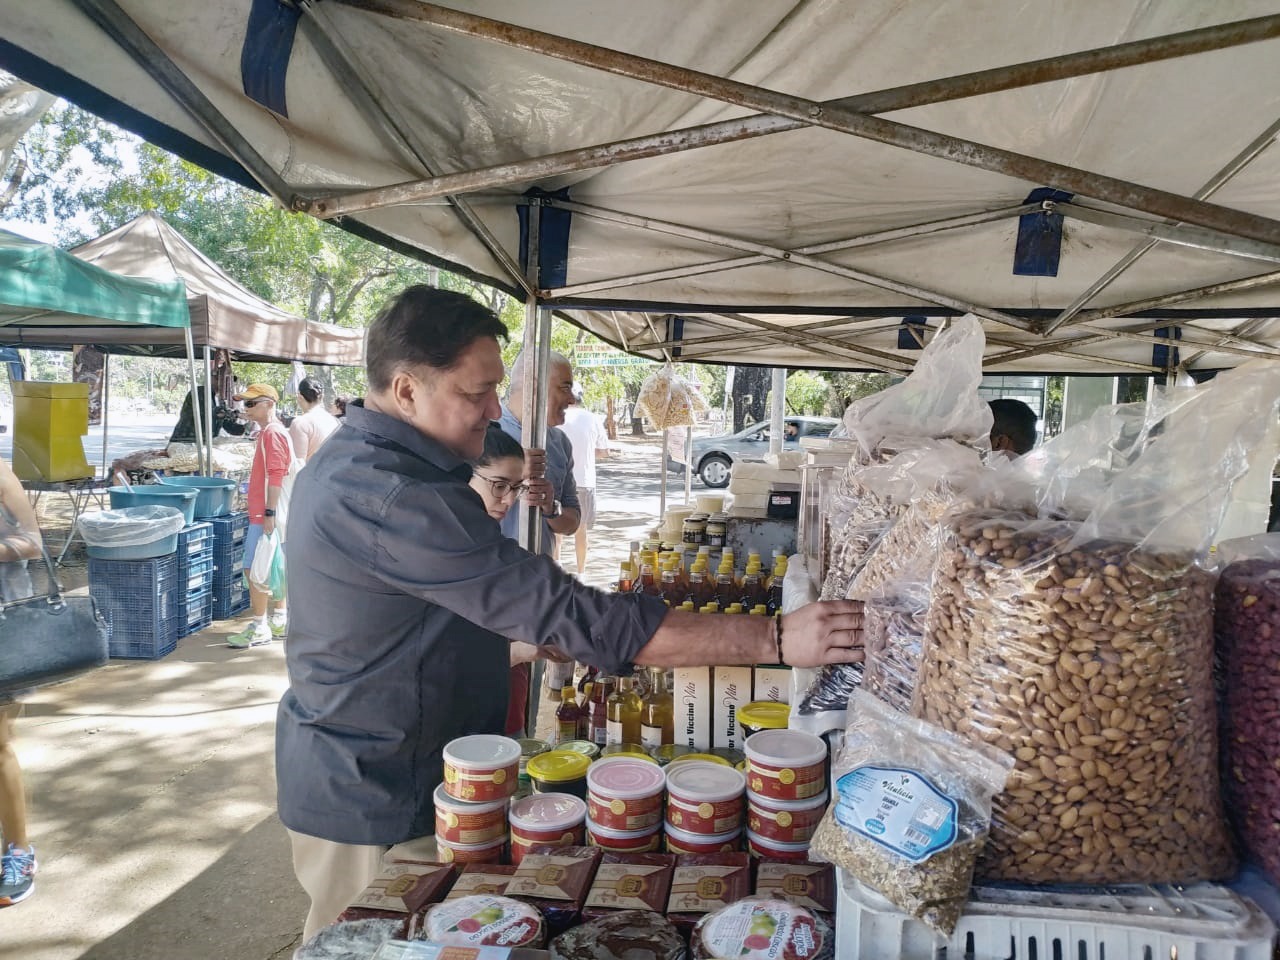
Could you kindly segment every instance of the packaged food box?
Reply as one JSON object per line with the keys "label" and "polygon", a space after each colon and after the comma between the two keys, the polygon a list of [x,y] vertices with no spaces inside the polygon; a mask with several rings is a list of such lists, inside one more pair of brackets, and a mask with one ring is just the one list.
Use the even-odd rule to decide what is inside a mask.
{"label": "packaged food box", "polygon": [[835,910],[836,890],[834,867],[829,864],[806,862],[762,861],[757,866],[755,892],[756,896],[785,900],[823,915],[829,919]]}
{"label": "packaged food box", "polygon": [[687,936],[703,915],[720,909],[749,895],[751,890],[751,858],[745,851],[724,853],[682,855],[677,858],[668,905],[668,918]]}
{"label": "packaged food box", "polygon": [[515,897],[540,909],[552,937],[581,922],[582,910],[602,856],[599,848],[581,846],[559,848],[535,847],[523,857],[507,889],[508,896]]}
{"label": "packaged food box", "polygon": [[673,697],[675,743],[701,751],[709,750],[713,746],[712,723],[712,670],[707,667],[675,668]]}
{"label": "packaged food box", "polygon": [[403,936],[410,937],[416,930],[422,913],[429,906],[442,900],[454,881],[456,873],[454,868],[446,864],[403,861],[396,861],[387,864],[368,886],[339,917],[339,921],[348,921],[381,918],[402,920],[404,924]]}
{"label": "packaged food box", "polygon": [[466,947],[417,940],[413,941],[389,941],[383,944],[370,960],[550,960],[551,954],[545,950],[526,948],[514,948],[494,946]]}
{"label": "packaged food box", "polygon": [[503,896],[517,867],[510,865],[481,864],[467,864],[444,899],[450,900],[473,895],[488,895]]}
{"label": "packaged food box", "polygon": [[690,940],[691,960],[773,960],[783,956],[789,960],[833,960],[835,948],[833,932],[826,922],[811,911],[782,900],[748,898],[706,915],[697,923]]}
{"label": "packaged food box", "polygon": [[620,910],[648,910],[661,914],[666,913],[676,857],[656,853],[626,854],[605,852],[585,902],[583,916],[587,919],[596,919]]}

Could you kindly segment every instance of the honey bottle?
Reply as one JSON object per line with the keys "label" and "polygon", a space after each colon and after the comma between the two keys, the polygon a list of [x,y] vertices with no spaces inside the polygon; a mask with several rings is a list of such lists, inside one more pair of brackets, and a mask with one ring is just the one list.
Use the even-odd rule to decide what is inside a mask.
{"label": "honey bottle", "polygon": [[673,694],[667,683],[666,671],[661,668],[649,668],[649,690],[642,703],[640,743],[649,749],[674,742],[674,717]]}
{"label": "honey bottle", "polygon": [[561,744],[574,740],[580,739],[582,711],[576,700],[576,689],[573,684],[567,684],[561,690],[561,703],[556,712],[556,734],[555,743]]}
{"label": "honey bottle", "polygon": [[602,747],[607,745],[608,721],[608,701],[615,688],[616,678],[602,675],[596,678],[592,688],[590,708],[590,739],[598,746]]}
{"label": "honey bottle", "polygon": [[633,677],[622,677],[607,701],[607,714],[606,745],[619,744],[635,744],[640,742],[642,701],[635,688],[635,681]]}

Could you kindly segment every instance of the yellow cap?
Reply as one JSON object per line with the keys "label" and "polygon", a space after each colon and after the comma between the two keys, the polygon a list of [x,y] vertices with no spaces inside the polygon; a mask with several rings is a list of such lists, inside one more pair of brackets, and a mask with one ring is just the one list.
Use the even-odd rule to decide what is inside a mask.
{"label": "yellow cap", "polygon": [[766,701],[755,701],[744,706],[737,712],[737,717],[740,723],[756,730],[773,729],[786,729],[789,723],[790,709],[789,704]]}
{"label": "yellow cap", "polygon": [[728,760],[710,753],[692,753],[674,757],[669,761],[673,764],[689,761],[699,761],[708,762],[731,767],[732,765]]}
{"label": "yellow cap", "polygon": [[704,613],[718,613],[719,611],[718,603],[714,602],[710,602],[702,607],[701,612]]}
{"label": "yellow cap", "polygon": [[526,767],[529,778],[549,783],[563,783],[584,778],[591,763],[590,758],[579,752],[568,750],[554,750],[531,758]]}
{"label": "yellow cap", "polygon": [[763,604],[758,604],[754,606],[750,612],[751,615],[767,615],[767,605]]}

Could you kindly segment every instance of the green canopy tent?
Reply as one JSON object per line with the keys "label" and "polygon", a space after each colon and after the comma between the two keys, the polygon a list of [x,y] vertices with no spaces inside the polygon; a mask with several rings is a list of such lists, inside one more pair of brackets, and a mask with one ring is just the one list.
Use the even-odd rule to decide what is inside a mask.
{"label": "green canopy tent", "polygon": [[[48,327],[67,328],[74,331],[74,340],[62,346],[96,343],[96,332],[127,327],[158,327],[179,328],[185,331],[191,385],[195,389],[195,358],[185,286],[181,280],[153,280],[122,276],[92,265],[55,247],[0,229],[0,342],[20,346],[24,331]],[[103,457],[105,470],[107,427],[104,394]],[[104,387],[108,373],[104,368]]]}

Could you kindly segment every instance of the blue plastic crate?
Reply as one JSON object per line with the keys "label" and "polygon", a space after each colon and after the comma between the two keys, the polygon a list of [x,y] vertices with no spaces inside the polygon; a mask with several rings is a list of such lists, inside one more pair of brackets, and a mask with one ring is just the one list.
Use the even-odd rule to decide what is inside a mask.
{"label": "blue plastic crate", "polygon": [[181,560],[188,560],[202,559],[205,555],[212,556],[214,547],[214,529],[212,523],[200,521],[183,528],[179,533],[177,553]]}
{"label": "blue plastic crate", "polygon": [[215,552],[226,550],[238,545],[243,545],[249,524],[249,518],[247,513],[242,512],[225,516],[209,518],[206,522],[211,524],[214,532]]}
{"label": "blue plastic crate", "polygon": [[229,583],[221,584],[216,582],[213,591],[213,619],[218,620],[229,619],[248,609],[250,601],[248,588],[242,575]]}
{"label": "blue plastic crate", "polygon": [[214,559],[210,557],[205,559],[190,562],[184,565],[182,581],[185,585],[185,590],[189,591],[206,589],[212,586],[214,578]]}
{"label": "blue plastic crate", "polygon": [[186,596],[182,605],[182,612],[179,629],[182,636],[186,636],[199,631],[212,622],[213,604],[212,586],[207,586],[201,590],[190,593]]}
{"label": "blue plastic crate", "polygon": [[214,583],[227,583],[235,579],[242,578],[244,570],[244,544],[242,543],[227,554],[222,556],[214,556]]}
{"label": "blue plastic crate", "polygon": [[183,594],[178,574],[179,565],[175,555],[150,560],[124,561],[89,559],[89,591],[108,625],[109,655],[114,658],[157,659],[171,653],[180,637]]}

